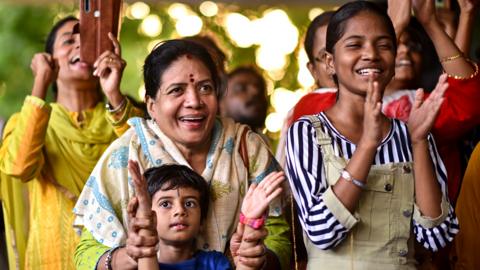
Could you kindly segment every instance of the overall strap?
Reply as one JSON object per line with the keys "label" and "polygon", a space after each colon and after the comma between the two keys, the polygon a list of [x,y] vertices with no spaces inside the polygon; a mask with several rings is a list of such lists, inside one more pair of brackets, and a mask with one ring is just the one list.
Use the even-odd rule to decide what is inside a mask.
{"label": "overall strap", "polygon": [[319,146],[320,146],[322,153],[325,157],[328,156],[334,155],[334,150],[332,144],[332,138],[326,133],[322,130],[322,125],[320,120],[318,116],[316,115],[306,115],[305,117],[309,119],[316,132],[316,141]]}

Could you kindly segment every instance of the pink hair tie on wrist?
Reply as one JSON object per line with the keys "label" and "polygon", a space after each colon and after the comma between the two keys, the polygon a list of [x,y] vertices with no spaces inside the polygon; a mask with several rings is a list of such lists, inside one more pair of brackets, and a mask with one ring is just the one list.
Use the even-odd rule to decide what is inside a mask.
{"label": "pink hair tie on wrist", "polygon": [[261,217],[256,219],[252,219],[248,218],[242,213],[241,212],[239,217],[240,219],[240,223],[241,223],[250,227],[257,230],[263,227],[266,221],[266,215],[264,215]]}

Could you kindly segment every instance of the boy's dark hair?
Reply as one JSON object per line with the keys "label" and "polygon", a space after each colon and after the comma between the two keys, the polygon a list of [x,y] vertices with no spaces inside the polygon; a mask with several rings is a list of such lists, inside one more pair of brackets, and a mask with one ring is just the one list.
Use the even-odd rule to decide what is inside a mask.
{"label": "boy's dark hair", "polygon": [[147,181],[147,189],[151,197],[159,190],[166,191],[181,188],[191,188],[199,192],[200,196],[200,201],[199,201],[201,212],[201,219],[204,220],[207,216],[209,201],[209,186],[202,176],[186,166],[175,164],[167,164],[157,167],[153,167],[148,169],[144,172],[144,176]]}

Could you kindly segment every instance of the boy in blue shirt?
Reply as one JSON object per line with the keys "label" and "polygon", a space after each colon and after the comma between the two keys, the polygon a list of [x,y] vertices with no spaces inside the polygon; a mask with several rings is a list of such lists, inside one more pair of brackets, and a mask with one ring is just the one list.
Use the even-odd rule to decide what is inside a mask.
{"label": "boy in blue shirt", "polygon": [[[136,217],[145,218],[152,216],[152,209],[156,214],[156,232],[146,229],[140,229],[139,235],[151,236],[156,233],[158,237],[158,257],[138,258],[138,270],[155,270],[159,268],[163,270],[228,270],[233,269],[227,257],[218,251],[201,251],[196,249],[195,238],[200,232],[202,224],[208,212],[209,198],[209,187],[207,182],[198,174],[186,166],[174,164],[151,168],[145,171],[142,178],[138,165],[134,161],[129,161],[129,170],[134,183],[138,202]],[[261,219],[249,219],[244,216],[258,216],[266,211],[270,202],[282,192],[280,185],[284,178],[282,171],[266,176],[264,183],[251,185],[242,204],[242,219],[247,219],[244,232],[262,227]],[[237,262],[237,270],[245,267]]]}

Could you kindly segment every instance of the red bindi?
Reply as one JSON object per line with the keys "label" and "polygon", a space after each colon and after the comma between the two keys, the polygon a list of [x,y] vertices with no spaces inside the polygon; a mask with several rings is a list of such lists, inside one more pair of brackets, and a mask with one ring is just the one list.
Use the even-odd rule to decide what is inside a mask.
{"label": "red bindi", "polygon": [[193,74],[189,74],[190,80],[190,82],[194,83],[193,82],[195,81],[193,76],[195,76]]}
{"label": "red bindi", "polygon": [[186,54],[187,59],[192,59],[192,56],[190,54]]}

